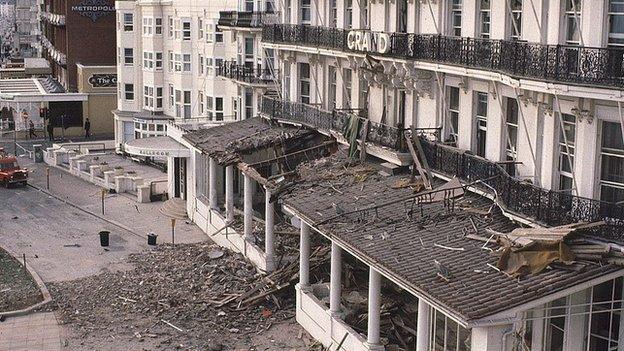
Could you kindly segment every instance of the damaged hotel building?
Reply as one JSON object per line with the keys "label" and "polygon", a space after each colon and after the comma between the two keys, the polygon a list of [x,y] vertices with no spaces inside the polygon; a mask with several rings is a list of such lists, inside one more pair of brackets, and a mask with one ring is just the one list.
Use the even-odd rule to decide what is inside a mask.
{"label": "damaged hotel building", "polygon": [[[296,321],[325,346],[342,344],[342,350],[492,351],[505,350],[578,351],[623,349],[622,290],[624,271],[624,110],[624,2],[617,0],[428,0],[231,2],[192,4],[176,0],[159,2],[117,1],[119,104],[115,116],[118,151],[168,160],[169,194],[216,243],[241,253],[266,273],[299,261]],[[331,251],[329,269],[311,269],[310,258],[322,250]]]}

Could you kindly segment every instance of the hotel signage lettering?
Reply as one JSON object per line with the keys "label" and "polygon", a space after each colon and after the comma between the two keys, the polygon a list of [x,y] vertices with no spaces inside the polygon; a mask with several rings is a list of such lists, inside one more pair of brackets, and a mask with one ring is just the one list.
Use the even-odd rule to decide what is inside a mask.
{"label": "hotel signage lettering", "polygon": [[390,35],[387,33],[353,30],[348,33],[347,38],[347,45],[350,50],[370,52],[385,54],[390,51]]}
{"label": "hotel signage lettering", "polygon": [[83,16],[90,18],[94,22],[103,17],[110,14],[115,13],[115,9],[114,5],[110,4],[105,0],[85,0],[80,3],[71,7],[71,10],[78,13]]}
{"label": "hotel signage lettering", "polygon": [[93,74],[88,80],[92,87],[96,88],[100,88],[117,87],[117,74]]}
{"label": "hotel signage lettering", "polygon": [[141,155],[148,156],[168,156],[171,154],[167,151],[149,150],[139,150],[139,154]]}

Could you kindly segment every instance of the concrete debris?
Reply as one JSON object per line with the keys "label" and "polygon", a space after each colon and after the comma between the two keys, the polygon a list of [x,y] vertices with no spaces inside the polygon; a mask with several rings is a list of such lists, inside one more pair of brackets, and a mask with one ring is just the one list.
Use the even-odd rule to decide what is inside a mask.
{"label": "concrete debris", "polygon": [[[298,263],[294,262],[267,276],[262,275],[240,255],[213,245],[201,244],[184,245],[162,245],[152,250],[130,256],[129,261],[135,268],[127,271],[104,272],[99,275],[72,281],[51,284],[50,289],[57,304],[60,319],[63,323],[70,324],[83,336],[94,335],[118,338],[137,339],[136,332],[144,341],[147,334],[155,336],[149,339],[156,349],[173,349],[184,343],[182,349],[203,350],[233,349],[238,343],[294,317],[294,293],[286,289],[292,287],[298,278]],[[328,250],[315,250],[312,254],[312,268],[327,262]]]}

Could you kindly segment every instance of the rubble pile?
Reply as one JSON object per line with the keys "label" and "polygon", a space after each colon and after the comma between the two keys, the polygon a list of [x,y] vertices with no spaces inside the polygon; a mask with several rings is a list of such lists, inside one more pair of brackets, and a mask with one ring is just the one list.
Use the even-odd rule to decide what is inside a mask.
{"label": "rubble pile", "polygon": [[38,287],[26,269],[6,251],[0,248],[0,312],[5,312],[18,310],[26,308],[42,301],[43,297]]}
{"label": "rubble pile", "polygon": [[[274,325],[294,316],[294,294],[286,289],[294,284],[298,278],[298,262],[292,263],[269,275],[262,275],[242,256],[213,245],[201,244],[184,245],[162,245],[152,251],[131,255],[129,261],[135,266],[132,270],[121,272],[105,272],[99,275],[74,281],[52,284],[51,291],[64,323],[72,324],[83,335],[101,335],[105,338],[125,338],[154,341],[157,346],[167,349],[182,343],[188,346],[220,350],[249,335],[261,333]],[[327,260],[327,250],[314,250],[311,265],[317,267]]]}

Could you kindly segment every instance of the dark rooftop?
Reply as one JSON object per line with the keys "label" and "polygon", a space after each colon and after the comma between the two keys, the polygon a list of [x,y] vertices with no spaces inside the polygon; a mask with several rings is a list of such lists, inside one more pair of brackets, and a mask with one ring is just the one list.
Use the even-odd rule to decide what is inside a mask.
{"label": "dark rooftop", "polygon": [[183,137],[194,146],[211,157],[215,158],[220,165],[228,165],[241,161],[241,155],[248,152],[268,147],[274,145],[278,145],[288,140],[301,137],[313,132],[313,131],[287,126],[283,126],[261,118],[256,117],[207,129],[203,129],[191,132]]}
{"label": "dark rooftop", "polygon": [[[415,195],[411,188],[397,188],[399,181],[410,175],[389,176],[380,174],[372,164],[351,166],[342,158],[333,156],[300,167],[301,182],[280,195],[283,203],[306,221],[335,241],[339,242],[368,264],[380,270],[435,305],[443,307],[465,322],[481,319],[623,268],[612,264],[576,263],[565,268],[556,265],[540,273],[517,279],[495,269],[499,255],[481,247],[485,243],[467,238],[468,233],[490,238],[487,228],[502,232],[508,232],[517,227],[490,200],[470,192],[453,200],[418,205],[418,201],[400,200]],[[448,281],[440,277],[434,260],[449,271]],[[495,251],[500,246],[493,242],[487,246]]]}

